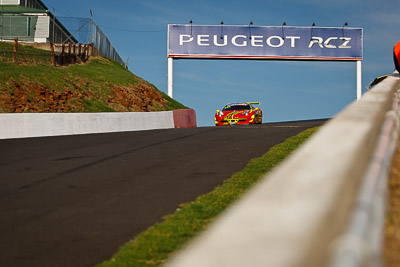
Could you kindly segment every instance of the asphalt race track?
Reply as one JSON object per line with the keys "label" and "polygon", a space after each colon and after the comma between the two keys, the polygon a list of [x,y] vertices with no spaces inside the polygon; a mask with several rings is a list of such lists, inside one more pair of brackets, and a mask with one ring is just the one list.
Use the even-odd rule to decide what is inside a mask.
{"label": "asphalt race track", "polygon": [[156,222],[160,221],[163,216],[172,212],[182,203],[194,200],[198,196],[208,192],[245,166],[249,160],[262,155],[271,147],[308,128],[323,124],[325,120],[308,121],[242,126],[209,127],[72,136],[0,140],[0,232],[0,266],[92,266],[109,258],[117,251],[119,247]]}

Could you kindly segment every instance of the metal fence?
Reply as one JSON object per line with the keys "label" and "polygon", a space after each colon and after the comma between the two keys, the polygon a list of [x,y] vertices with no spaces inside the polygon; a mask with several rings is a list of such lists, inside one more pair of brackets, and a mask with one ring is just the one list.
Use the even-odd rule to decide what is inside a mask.
{"label": "metal fence", "polygon": [[116,50],[107,37],[102,31],[98,25],[92,22],[92,39],[90,43],[93,43],[94,47],[104,56],[108,57],[119,63],[127,68],[127,65],[122,59]]}
{"label": "metal fence", "polygon": [[[90,27],[90,23],[91,19],[90,18],[68,17],[61,17],[57,16],[58,21],[67,29],[78,42],[84,44],[89,43],[91,42],[90,33],[91,28]],[[66,42],[64,39],[62,42]]]}
{"label": "metal fence", "polygon": [[[50,25],[48,31],[43,36],[48,38],[48,42],[52,42],[55,44],[67,44],[76,40],[77,40],[79,44],[88,44],[93,46],[102,56],[110,58],[127,68],[127,64],[122,59],[111,42],[98,25],[90,18],[66,17],[55,17],[53,16],[50,21]],[[16,15],[12,16],[0,16],[0,40],[12,40],[17,37],[21,41],[34,42],[36,35],[36,29],[38,18],[35,16]],[[56,20],[60,23],[55,23]]]}
{"label": "metal fence", "polygon": [[92,19],[88,18],[64,17],[57,17],[60,22],[65,26],[78,41],[80,43],[88,43],[93,45],[104,57],[108,57],[126,67],[128,66],[123,60],[114,47],[111,42],[98,25],[94,23]]}

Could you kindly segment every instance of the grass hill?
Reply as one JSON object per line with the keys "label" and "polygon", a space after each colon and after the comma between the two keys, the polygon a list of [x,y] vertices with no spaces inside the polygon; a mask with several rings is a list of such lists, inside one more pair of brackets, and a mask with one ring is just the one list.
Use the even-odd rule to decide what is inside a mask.
{"label": "grass hill", "polygon": [[48,64],[16,63],[1,61],[8,59],[0,54],[0,113],[39,112],[118,112],[141,111],[162,111],[188,108],[180,103],[170,98],[151,84],[136,76],[119,64],[107,58],[91,58],[87,63],[70,65],[65,67],[54,67]]}

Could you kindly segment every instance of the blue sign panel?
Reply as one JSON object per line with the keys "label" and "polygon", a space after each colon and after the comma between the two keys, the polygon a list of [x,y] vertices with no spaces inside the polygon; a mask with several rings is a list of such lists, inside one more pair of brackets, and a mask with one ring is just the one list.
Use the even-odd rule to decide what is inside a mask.
{"label": "blue sign panel", "polygon": [[344,60],[355,61],[362,60],[363,54],[363,42],[362,29],[358,28],[297,27],[283,26],[230,26],[226,25],[214,26],[182,25],[168,25],[168,57],[175,58],[232,58],[255,59],[275,59],[298,60]]}

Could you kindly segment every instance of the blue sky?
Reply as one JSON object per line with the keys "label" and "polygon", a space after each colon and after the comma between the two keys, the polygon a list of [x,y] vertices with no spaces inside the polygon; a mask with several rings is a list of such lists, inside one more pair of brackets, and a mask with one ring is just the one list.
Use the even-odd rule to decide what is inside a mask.
{"label": "blue sky", "polygon": [[[96,0],[76,1],[42,0],[52,12],[55,8],[56,16],[89,18],[92,9],[94,22],[100,26],[125,61],[129,56],[129,70],[153,84],[161,91],[167,93],[167,24],[187,24],[190,20],[199,25],[219,25],[222,19],[225,25],[248,25],[251,20],[255,26],[280,26],[284,20],[288,26],[311,26],[313,22],[319,27],[341,27],[346,21],[350,27],[364,28],[364,59],[362,63],[363,94],[369,81],[382,74],[391,73],[394,68],[392,53],[393,47],[400,39],[400,0],[337,0],[333,1],[311,0],[281,0],[277,1],[261,0],[246,1],[210,0],[195,1],[185,0],[136,0],[114,1]],[[209,126],[214,124],[214,114],[216,109],[221,109],[227,102],[260,101],[263,112],[263,122],[303,120],[333,117],[356,98],[356,62],[324,62],[225,60],[186,60],[174,60],[174,98],[187,106],[195,109],[199,126]]]}

